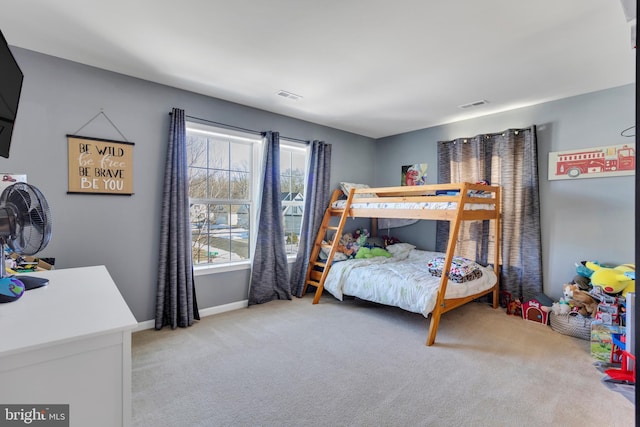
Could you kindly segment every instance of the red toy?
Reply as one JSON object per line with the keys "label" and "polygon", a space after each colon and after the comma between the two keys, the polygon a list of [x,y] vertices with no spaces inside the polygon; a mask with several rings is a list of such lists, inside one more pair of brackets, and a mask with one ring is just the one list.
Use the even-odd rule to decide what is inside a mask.
{"label": "red toy", "polygon": [[548,313],[542,309],[542,305],[538,300],[532,299],[522,304],[522,315],[523,319],[532,321],[546,325],[548,321]]}
{"label": "red toy", "polygon": [[519,299],[514,299],[516,300],[511,301],[507,307],[507,314],[511,315],[520,316],[522,313],[522,305]]}
{"label": "red toy", "polygon": [[614,380],[619,381],[624,381],[631,384],[635,384],[636,380],[635,357],[626,351],[626,336],[619,334],[612,334],[612,342],[613,342],[611,354],[611,363],[621,363],[621,367],[619,369],[613,368],[605,370],[605,373]]}

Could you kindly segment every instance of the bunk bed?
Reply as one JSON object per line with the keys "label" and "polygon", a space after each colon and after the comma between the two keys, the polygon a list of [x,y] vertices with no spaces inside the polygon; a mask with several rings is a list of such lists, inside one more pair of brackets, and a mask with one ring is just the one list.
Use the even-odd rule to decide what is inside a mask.
{"label": "bunk bed", "polygon": [[[327,283],[327,290],[341,300],[342,294],[393,305],[431,317],[426,345],[433,346],[442,314],[485,295],[492,294],[494,308],[498,308],[500,245],[495,244],[493,261],[490,267],[482,267],[483,278],[480,285],[465,283],[455,283],[452,279],[452,264],[460,259],[455,256],[456,244],[462,221],[488,221],[492,223],[495,242],[500,242],[500,211],[501,187],[476,183],[453,183],[430,185],[370,188],[365,186],[352,186],[346,195],[342,189],[335,190],[326,211],[313,247],[305,280],[305,293],[308,286],[317,287],[312,304],[318,304]],[[360,260],[336,261],[339,243],[347,218],[372,218],[372,233],[376,232],[377,218],[394,219],[439,220],[449,222],[449,237],[446,252],[440,255],[440,276],[435,278],[430,274],[424,274],[420,281],[431,282],[431,289],[419,294],[421,301],[397,302],[401,299],[388,296],[378,300],[374,295],[389,292],[390,288],[361,292],[365,288],[370,288],[373,282],[379,287],[392,287],[391,281],[371,279],[370,273],[362,274],[365,267],[384,271],[385,265],[397,260],[388,258]],[[403,254],[403,258],[414,264],[412,276],[420,276],[419,268],[426,268],[427,260],[439,254],[417,251],[421,253]],[[367,286],[358,286],[358,276],[366,278]],[[346,264],[352,261],[360,261],[356,268]],[[333,272],[332,266],[337,266]]]}

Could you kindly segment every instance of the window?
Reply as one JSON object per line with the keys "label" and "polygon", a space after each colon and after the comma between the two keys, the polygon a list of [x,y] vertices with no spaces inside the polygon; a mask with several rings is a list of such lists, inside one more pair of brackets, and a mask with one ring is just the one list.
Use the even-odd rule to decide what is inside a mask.
{"label": "window", "polygon": [[294,255],[297,253],[304,206],[307,148],[301,148],[281,142],[280,147],[280,172],[283,216],[285,237],[284,235],[286,250],[288,255]]}
{"label": "window", "polygon": [[[187,149],[192,247],[194,266],[216,266],[247,262],[252,258],[251,249],[256,227],[257,215],[256,208],[260,200],[260,186],[261,137],[255,134],[243,133],[187,122]],[[286,248],[289,255],[296,255],[304,206],[304,187],[306,172],[307,149],[280,142],[281,165],[281,185]]]}

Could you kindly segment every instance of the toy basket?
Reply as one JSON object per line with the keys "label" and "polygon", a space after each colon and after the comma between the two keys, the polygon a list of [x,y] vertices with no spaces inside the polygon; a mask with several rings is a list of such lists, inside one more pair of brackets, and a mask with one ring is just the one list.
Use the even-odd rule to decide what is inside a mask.
{"label": "toy basket", "polygon": [[553,330],[562,334],[571,336],[586,340],[590,340],[591,336],[591,326],[592,318],[585,317],[566,314],[567,315],[557,315],[550,311],[550,325]]}

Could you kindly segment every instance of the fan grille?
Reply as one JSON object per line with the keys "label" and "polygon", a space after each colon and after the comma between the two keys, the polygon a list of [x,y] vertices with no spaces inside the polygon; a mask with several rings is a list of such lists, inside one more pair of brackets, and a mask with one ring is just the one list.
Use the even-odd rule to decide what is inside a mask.
{"label": "fan grille", "polygon": [[[4,229],[9,231],[2,231],[4,227],[0,227],[2,238],[15,253],[26,255],[33,255],[45,248],[49,242],[51,235],[51,217],[48,204],[42,193],[35,187],[26,183],[16,183],[5,189],[0,197],[0,205],[7,213],[7,225]],[[0,221],[1,226],[3,221]]]}

